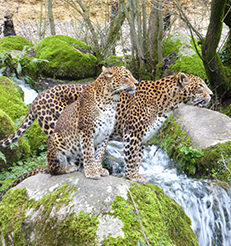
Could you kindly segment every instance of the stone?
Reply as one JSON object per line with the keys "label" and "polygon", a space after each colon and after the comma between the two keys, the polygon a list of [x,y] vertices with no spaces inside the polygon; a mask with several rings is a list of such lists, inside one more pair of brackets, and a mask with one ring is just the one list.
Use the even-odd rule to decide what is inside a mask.
{"label": "stone", "polygon": [[[138,184],[122,178],[118,178],[113,176],[103,177],[99,180],[86,179],[83,173],[79,172],[75,172],[70,174],[52,176],[48,174],[39,174],[28,178],[15,187],[9,190],[2,198],[0,202],[0,225],[1,241],[3,245],[7,245],[11,242],[15,245],[122,245],[131,246],[139,244],[144,244],[144,236],[141,229],[140,218],[145,234],[151,245],[156,245],[162,242],[168,245],[189,246],[194,245],[198,245],[195,235],[190,226],[191,222],[181,207],[175,201],[164,194],[163,190],[152,184]],[[139,218],[137,215],[137,209],[139,212]]]}
{"label": "stone", "polygon": [[190,137],[194,147],[195,148],[201,149],[209,147],[218,143],[223,143],[231,140],[231,119],[227,116],[221,113],[204,108],[197,107],[193,106],[182,106],[174,112],[174,114],[176,121],[181,127],[182,131],[183,131]]}

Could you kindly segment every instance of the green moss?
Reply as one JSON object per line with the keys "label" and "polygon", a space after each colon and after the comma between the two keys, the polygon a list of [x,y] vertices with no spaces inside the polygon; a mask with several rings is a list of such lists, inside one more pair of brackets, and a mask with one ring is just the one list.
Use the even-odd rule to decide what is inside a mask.
{"label": "green moss", "polygon": [[[3,168],[7,168],[20,159],[20,158],[29,156],[30,151],[30,147],[27,141],[26,141],[22,138],[16,143],[15,143],[8,147],[4,148],[1,149],[1,151],[5,156],[6,160],[6,164],[1,158],[0,161],[0,172]],[[16,129],[15,125],[11,119],[4,111],[0,109],[0,139],[3,139],[7,137],[13,133]]]}
{"label": "green moss", "polygon": [[[0,202],[0,228],[6,241],[6,245],[10,244],[8,235],[12,233],[12,238],[14,245],[87,245],[96,245],[96,233],[98,222],[97,216],[92,216],[89,214],[85,214],[81,212],[77,215],[73,212],[70,211],[65,218],[61,219],[51,214],[53,210],[58,211],[72,201],[69,197],[70,193],[75,191],[76,187],[71,187],[66,184],[52,193],[46,196],[43,196],[38,202],[32,199],[28,200],[25,195],[26,189],[11,189],[5,194]],[[32,225],[27,225],[23,222],[28,216],[32,216],[38,212],[42,214],[39,219],[35,219],[36,222]],[[30,242],[26,239],[26,235],[31,235],[31,232],[34,236],[34,240]]]}
{"label": "green moss", "polygon": [[10,116],[12,120],[15,120],[23,115],[27,115],[28,109],[23,100],[21,88],[15,83],[8,78],[3,76],[0,76],[0,108],[4,111]]}
{"label": "green moss", "polygon": [[[41,129],[36,119],[34,122],[27,131],[26,130],[25,136],[28,141],[29,142],[31,151],[34,152],[38,151],[41,145],[47,145],[48,139],[44,132]],[[24,117],[23,118],[24,120]]]}
{"label": "green moss", "polygon": [[197,161],[196,165],[197,171],[196,175],[200,176],[198,177],[204,176],[213,179],[215,178],[220,180],[227,181],[231,181],[231,141],[230,141],[223,143],[219,143],[215,145],[208,148],[203,149],[203,157],[202,157]]}
{"label": "green moss", "polygon": [[[2,199],[0,202],[0,230],[4,237],[6,241],[6,245],[12,245],[10,241],[8,236],[11,235],[11,239],[13,237],[14,246],[15,245],[26,245],[25,242],[25,233],[22,233],[21,230],[22,225],[25,218],[25,211],[28,206],[28,198],[26,198],[25,193],[26,193],[26,189],[20,190],[19,189],[15,190],[12,189],[8,191],[8,192]],[[11,232],[15,233],[12,236]]]}
{"label": "green moss", "polygon": [[8,36],[6,37],[2,37],[4,38],[0,39],[0,50],[5,50],[3,51],[10,50],[23,50],[24,46],[32,47],[34,45],[28,41],[28,40],[23,37],[19,36]]}
{"label": "green moss", "polygon": [[[176,168],[181,172],[183,171],[188,175],[197,178],[204,178],[217,179],[225,181],[231,181],[231,142],[220,143],[210,147],[202,149],[193,149],[193,144],[191,140],[186,133],[182,131],[179,125],[172,114],[166,121],[161,128],[157,135],[156,135],[150,140],[149,144],[155,144],[166,150],[167,154],[175,161]],[[226,169],[225,164],[227,167]]]}
{"label": "green moss", "polygon": [[193,74],[200,77],[200,78],[204,79],[207,77],[206,74],[202,61],[197,54],[195,54],[191,56],[187,56],[179,55],[179,57],[176,61],[175,64],[170,65],[169,70],[172,70],[177,73],[179,72],[190,73],[188,74]]}
{"label": "green moss", "polygon": [[50,36],[42,40],[35,46],[36,58],[45,59],[50,62],[43,67],[43,73],[48,76],[53,77],[64,79],[80,79],[88,77],[94,76],[96,72],[96,68],[97,58],[91,54],[84,52],[89,51],[89,46],[82,42],[67,36],[58,35],[54,36]]}
{"label": "green moss", "polygon": [[[180,40],[174,41],[171,39],[173,37],[171,36],[169,37],[163,42],[163,46],[162,51],[164,57],[168,57],[170,55],[174,52],[179,53],[180,49],[180,48],[182,45],[181,41]],[[179,34],[178,36],[180,36]]]}
{"label": "green moss", "polygon": [[[13,245],[97,245],[97,238],[96,234],[99,222],[97,216],[81,212],[78,215],[70,209],[66,210],[67,206],[72,202],[71,195],[76,192],[78,188],[70,186],[67,184],[37,201],[33,199],[29,200],[25,195],[25,189],[12,189],[5,194],[0,202],[0,232],[1,230],[8,246],[9,240],[8,235],[12,235]],[[139,213],[146,236],[151,245],[185,246],[198,245],[196,237],[190,226],[191,222],[181,207],[175,201],[164,194],[163,190],[156,186],[151,184],[143,185],[144,184],[133,183],[130,189],[133,198]],[[144,240],[139,221],[134,209],[134,205],[128,192],[128,200],[118,196],[112,204],[113,210],[110,214],[120,219],[123,223],[124,237],[120,237],[114,238],[109,236],[102,241],[102,245],[123,245],[130,246],[137,245],[138,242],[144,243]],[[26,224],[29,217],[34,217],[34,223]],[[29,238],[33,241],[29,242]]]}
{"label": "green moss", "polygon": [[[182,47],[195,51],[195,53],[190,56],[185,56],[187,55],[180,54],[178,58],[175,59],[175,64],[170,65],[167,71],[174,71],[175,73],[182,72],[196,75],[204,79],[207,77],[206,74],[203,64],[203,63],[199,56],[196,52],[192,39],[190,41],[190,45],[184,44],[183,45],[184,38],[180,34],[178,35],[174,35],[174,39],[176,39],[176,41],[172,41],[173,35],[167,38],[163,43],[163,56],[166,57],[170,55],[174,52],[178,53],[179,54]],[[197,49],[200,53],[201,52],[201,48],[198,44],[197,39],[196,41]],[[179,39],[175,38],[179,37]],[[182,38],[182,43],[181,41]]]}
{"label": "green moss", "polygon": [[[191,223],[190,219],[186,215],[182,208],[172,199],[168,197],[164,194],[163,190],[156,186],[151,184],[145,185],[134,183],[130,188],[130,189],[142,222],[143,228],[150,245],[175,245],[179,246],[192,245],[198,245],[196,236],[195,235],[190,227]],[[138,242],[144,243],[144,239],[138,218],[134,211],[134,205],[128,193],[128,199],[126,200],[121,197],[117,197],[112,206],[114,211],[111,215],[117,216],[122,220],[124,225],[123,230],[125,236],[116,238],[110,237],[106,238],[102,244],[103,245],[121,245],[132,246],[137,245]]]}
{"label": "green moss", "polygon": [[[16,125],[19,126],[23,119],[24,119],[28,112],[28,108],[24,102],[23,99],[23,94],[21,89],[16,83],[12,81],[8,78],[3,76],[0,76],[0,109],[1,109],[5,112],[7,112],[8,116],[14,121],[20,119],[19,124]],[[33,124],[25,134],[25,135],[28,140],[31,147],[31,151],[37,151],[37,150],[41,145],[46,144],[47,144],[47,138],[46,136],[41,129],[38,124],[36,120]],[[10,136],[5,134],[3,138]]]}

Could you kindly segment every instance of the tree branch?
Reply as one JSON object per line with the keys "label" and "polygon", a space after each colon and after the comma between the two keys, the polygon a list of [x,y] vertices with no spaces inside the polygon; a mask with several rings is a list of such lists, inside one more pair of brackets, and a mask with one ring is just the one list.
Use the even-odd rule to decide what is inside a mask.
{"label": "tree branch", "polygon": [[150,246],[149,241],[148,241],[145,233],[143,229],[142,223],[140,218],[139,211],[138,211],[132,195],[129,189],[128,190],[129,194],[133,204],[135,211],[135,213],[138,217],[139,222],[142,232],[143,235],[146,243],[148,246]]}

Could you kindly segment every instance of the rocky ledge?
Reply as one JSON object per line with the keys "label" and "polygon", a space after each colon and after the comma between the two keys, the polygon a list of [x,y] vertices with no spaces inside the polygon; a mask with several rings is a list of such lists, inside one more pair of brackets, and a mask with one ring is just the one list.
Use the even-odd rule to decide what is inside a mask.
{"label": "rocky ledge", "polygon": [[199,178],[209,178],[223,180],[227,181],[231,179],[231,119],[227,116],[221,113],[204,108],[192,106],[182,106],[174,112],[174,113],[166,122],[160,130],[158,134],[153,138],[152,143],[157,144],[164,148],[167,151],[168,155],[176,161],[176,165],[179,171],[182,171],[191,176]]}
{"label": "rocky ledge", "polygon": [[156,186],[151,184],[142,184],[134,183],[124,179],[111,176],[104,177],[99,180],[86,179],[83,173],[75,172],[75,173],[56,176],[52,176],[45,174],[39,174],[25,180],[14,189],[9,190],[3,197],[0,203],[0,225],[1,241],[2,245],[117,245],[136,245],[139,243],[143,245],[147,239],[150,245],[155,245],[163,243],[167,245],[198,245],[196,236],[190,227],[191,222],[183,210],[175,201],[164,194],[163,190]]}

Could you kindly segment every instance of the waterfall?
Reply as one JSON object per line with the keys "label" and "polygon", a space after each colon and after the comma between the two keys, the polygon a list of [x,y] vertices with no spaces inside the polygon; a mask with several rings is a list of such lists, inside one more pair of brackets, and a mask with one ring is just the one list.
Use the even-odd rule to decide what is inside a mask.
{"label": "waterfall", "polygon": [[[197,235],[200,246],[231,246],[231,223],[230,218],[231,214],[231,186],[229,183],[218,181],[200,180],[189,178],[183,174],[177,174],[177,170],[173,167],[173,162],[168,157],[164,151],[153,145],[145,148],[144,156],[140,170],[140,173],[148,178],[149,182],[157,185],[164,190],[166,194],[177,202],[184,210],[192,222],[192,228]],[[115,171],[119,170],[118,167],[123,159],[123,143],[113,141],[108,144],[106,155],[113,156],[113,162]]]}

